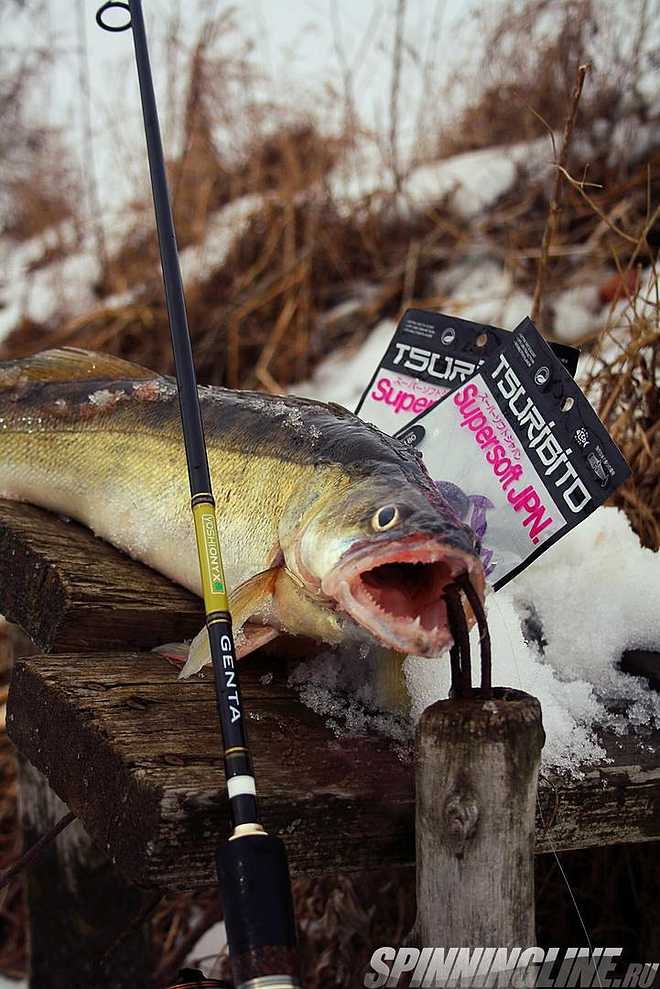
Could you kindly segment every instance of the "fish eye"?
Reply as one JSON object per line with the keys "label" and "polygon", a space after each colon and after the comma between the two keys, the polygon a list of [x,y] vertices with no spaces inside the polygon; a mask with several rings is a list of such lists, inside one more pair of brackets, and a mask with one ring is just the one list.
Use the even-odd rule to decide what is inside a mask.
{"label": "fish eye", "polygon": [[373,516],[371,522],[373,529],[378,532],[390,529],[398,523],[400,517],[398,508],[392,505],[388,505],[380,508]]}

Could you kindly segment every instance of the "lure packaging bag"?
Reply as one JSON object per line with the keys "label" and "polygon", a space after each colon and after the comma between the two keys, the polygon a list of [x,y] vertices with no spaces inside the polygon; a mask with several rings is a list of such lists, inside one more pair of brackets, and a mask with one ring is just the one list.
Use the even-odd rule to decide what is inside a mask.
{"label": "lure packaging bag", "polygon": [[482,362],[501,348],[503,340],[510,334],[495,327],[424,310],[409,309],[403,315],[383,357],[356,409],[356,414],[391,435],[432,406],[449,391],[472,376]]}
{"label": "lure packaging bag", "polygon": [[[356,409],[356,414],[391,435],[431,407],[451,390],[471,377],[482,364],[508,343],[512,333],[497,327],[426,310],[409,309],[403,315],[383,357]],[[560,344],[553,344],[556,353],[572,375],[576,372],[579,350]]]}
{"label": "lure packaging bag", "polygon": [[604,502],[630,474],[628,465],[585,396],[529,319],[525,319],[509,337],[508,344],[480,367],[474,375],[395,435],[420,451],[432,478],[463,520],[473,527],[481,541],[483,564],[490,583],[497,590]]}

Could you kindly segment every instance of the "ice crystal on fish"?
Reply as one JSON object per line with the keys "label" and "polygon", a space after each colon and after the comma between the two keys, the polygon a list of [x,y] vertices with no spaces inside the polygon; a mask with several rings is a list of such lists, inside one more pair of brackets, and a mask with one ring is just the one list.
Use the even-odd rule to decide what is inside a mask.
{"label": "ice crystal on fish", "polygon": [[108,389],[101,389],[89,395],[89,402],[99,408],[103,408],[109,405],[116,404],[124,395],[123,391],[117,391],[113,392]]}
{"label": "ice crystal on fish", "polygon": [[147,401],[154,401],[160,398],[168,398],[176,395],[176,386],[171,382],[161,379],[155,379],[150,381],[142,381],[133,385],[133,394],[139,399]]}

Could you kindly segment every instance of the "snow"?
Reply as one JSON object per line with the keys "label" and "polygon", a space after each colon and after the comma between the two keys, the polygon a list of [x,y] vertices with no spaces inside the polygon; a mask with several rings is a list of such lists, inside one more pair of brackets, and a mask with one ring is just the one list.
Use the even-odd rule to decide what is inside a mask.
{"label": "snow", "polygon": [[[594,142],[575,141],[574,150],[583,160],[597,157],[599,152],[606,150],[608,163],[614,165],[624,157],[630,161],[642,158],[651,147],[656,147],[660,139],[660,123],[657,121],[657,110],[647,122],[641,122],[632,115],[623,113],[622,117],[614,122],[602,118],[594,122],[592,132],[595,138]],[[657,78],[654,84],[654,94],[657,104]],[[649,74],[646,78],[646,83],[651,85],[653,76]]]}
{"label": "snow", "polygon": [[356,203],[362,202],[374,196],[382,197],[391,195],[395,189],[394,174],[384,161],[382,152],[374,141],[362,140],[337,164],[326,179],[330,194],[340,210],[346,210],[349,214],[353,212]]}
{"label": "snow", "polygon": [[[478,242],[479,217],[512,188],[521,168],[534,175],[552,175],[550,141],[546,138],[505,147],[488,148],[417,166],[404,179],[400,194],[395,197],[394,177],[375,141],[364,139],[333,168],[326,182],[338,208],[353,212],[372,197],[392,197],[392,207],[402,216],[410,216],[445,202],[466,225],[473,227]],[[23,318],[45,323],[69,319],[99,304],[93,288],[99,274],[94,240],[88,235],[79,244],[73,224],[66,222],[22,244],[0,238],[0,254],[4,275],[0,288],[0,340]],[[478,253],[458,261],[434,277],[434,294],[447,300],[442,307],[468,318],[512,328],[531,310],[531,297],[514,286],[513,272],[497,258]],[[179,258],[185,285],[206,279],[224,263],[233,244],[242,236],[250,219],[264,207],[265,197],[251,193],[232,201],[212,215],[203,242],[183,249]],[[580,337],[593,323],[588,314],[592,301],[575,289],[572,295],[558,298],[557,332],[566,341]],[[319,323],[355,311],[375,287],[354,284],[351,296],[342,303],[339,312],[323,314]],[[126,214],[114,217],[108,228],[109,243],[116,249],[130,228]],[[132,302],[135,291],[102,300],[105,309]],[[46,265],[35,267],[48,253],[62,249],[65,256]],[[320,183],[317,189],[306,191],[305,196],[326,195],[326,184]]]}
{"label": "snow", "polygon": [[197,942],[185,960],[184,967],[190,967],[200,969],[207,978],[212,978],[218,975],[216,962],[219,955],[226,952],[226,934],[224,922],[217,922],[205,932]]}
{"label": "snow", "polygon": [[[563,682],[552,668],[544,663],[536,648],[528,644],[523,637],[520,613],[511,586],[494,595],[490,594],[487,604],[488,618],[493,650],[493,683],[523,690],[537,697],[541,703],[546,740],[543,752],[543,763],[546,768],[576,769],[583,763],[602,759],[603,753],[591,727],[603,712],[590,684],[578,676],[570,682]],[[448,695],[449,685],[448,656],[434,662],[413,657],[408,659],[406,665],[406,680],[411,697],[413,721],[417,721],[427,705]],[[478,636],[474,631],[471,636],[471,650],[474,657],[478,656]]]}
{"label": "snow", "polygon": [[566,344],[573,344],[597,330],[603,321],[597,317],[602,307],[599,297],[598,284],[593,280],[591,283],[569,287],[556,296],[553,303],[554,313],[554,322],[553,326],[556,337]]}
{"label": "snow", "polygon": [[[89,236],[78,243],[73,226],[68,222],[49,229],[21,244],[7,237],[0,238],[0,261],[2,268],[2,279],[0,283],[0,341],[24,318],[40,323],[61,322],[100,305],[92,287],[100,276],[94,241]],[[186,284],[206,278],[223,263],[232,244],[243,232],[249,219],[264,204],[261,196],[252,195],[238,198],[213,215],[203,243],[183,249],[180,256],[182,275]],[[103,299],[102,306],[109,309],[129,304],[135,296],[134,290]],[[116,247],[120,246],[125,225],[118,221],[111,229],[110,241]],[[66,256],[39,267],[40,261],[49,253],[61,249]]]}
{"label": "snow", "polygon": [[[80,249],[72,224],[67,222],[51,228],[23,243],[17,243],[6,237],[0,238],[0,262],[2,274],[0,285],[0,339],[7,335],[22,317],[39,322],[50,320],[57,312],[68,315],[91,308],[96,301],[93,291],[93,285],[98,276],[98,266],[90,243]],[[62,250],[66,256],[38,267],[44,256]]]}
{"label": "snow", "polygon": [[[532,305],[531,296],[514,288],[512,273],[494,258],[479,255],[459,262],[434,277],[433,292],[435,296],[444,298],[442,310],[470,319],[512,329],[530,312]],[[291,389],[292,394],[322,401],[331,401],[353,410],[374,374],[395,330],[395,322],[388,319],[380,322],[358,348],[350,347],[332,354],[318,365],[311,379],[294,384]]]}
{"label": "snow", "polygon": [[223,264],[232,245],[245,230],[249,220],[264,204],[264,198],[258,195],[247,195],[230,202],[212,215],[203,242],[197,245],[191,245],[180,252],[180,266],[185,284],[206,279]]}
{"label": "snow", "polygon": [[[358,349],[353,348],[337,352],[331,355],[318,366],[313,377],[309,381],[296,383],[290,391],[297,396],[324,401],[332,401],[350,410],[354,409],[377,367],[397,326],[392,320],[385,320],[380,322]],[[350,366],[350,373],[346,373],[346,366]]]}
{"label": "snow", "polygon": [[434,277],[434,293],[447,298],[447,302],[443,304],[443,309],[475,321],[495,325],[512,330],[532,309],[532,296],[515,288],[512,272],[491,256],[477,256],[460,261]]}
{"label": "snow", "polygon": [[[541,702],[546,741],[543,753],[544,768],[578,773],[585,763],[603,762],[605,754],[596,735],[599,724],[622,733],[632,726],[660,726],[660,698],[643,679],[622,673],[617,666],[623,652],[630,648],[660,649],[656,602],[660,599],[660,556],[641,547],[624,514],[613,508],[601,508],[500,592],[487,596],[487,610],[493,650],[493,683],[533,693]],[[325,653],[296,667],[289,682],[299,691],[301,700],[321,715],[338,735],[377,731],[392,737],[407,759],[411,750],[401,743],[412,742],[414,725],[428,705],[449,695],[450,676],[448,655],[432,660],[409,656],[404,666],[411,707],[410,722],[399,713],[375,709],[373,682],[378,658],[364,649],[357,664],[354,648],[343,653]],[[531,613],[539,615],[546,643],[543,649],[526,639],[522,626]],[[472,656],[478,656],[478,634],[475,628],[471,636]],[[571,607],[565,604],[570,592]]]}
{"label": "snow", "polygon": [[404,196],[412,210],[421,210],[444,199],[462,219],[469,220],[477,216],[485,209],[489,208],[512,187],[516,176],[516,162],[518,155],[514,149],[485,149],[459,155],[439,162],[421,166],[412,172],[404,187]]}
{"label": "snow", "polygon": [[324,718],[327,725],[338,737],[374,731],[378,732],[404,744],[400,751],[408,756],[413,727],[409,719],[400,713],[377,707],[375,693],[375,682],[379,659],[378,652],[363,643],[358,649],[358,659],[356,663],[355,644],[348,648],[322,652],[316,656],[299,664],[290,674],[289,685],[298,691],[301,701]]}
{"label": "snow", "polygon": [[[543,138],[507,146],[479,149],[436,161],[418,164],[404,176],[397,208],[402,215],[410,215],[444,202],[464,221],[475,221],[483,211],[490,208],[512,188],[521,166],[534,175],[545,169],[550,173],[552,150],[550,139]],[[353,209],[356,204],[374,196],[385,197],[394,194],[395,184],[393,172],[384,160],[382,152],[376,143],[363,140],[344,161],[335,167],[328,180],[332,196],[341,207]]]}
{"label": "snow", "polygon": [[[617,665],[625,649],[642,648],[660,650],[657,603],[660,598],[660,556],[642,547],[623,513],[613,508],[601,508],[497,594],[491,594],[487,600],[489,625],[493,642],[494,682],[533,693],[541,701],[546,738],[543,756],[544,766],[571,770],[603,756],[594,729],[599,724],[623,732],[632,724],[660,726],[660,697],[640,678],[622,674]],[[449,680],[445,662],[436,679],[418,660],[409,660],[407,674],[413,701],[413,715],[418,717],[426,703],[446,695]],[[539,616],[547,643],[542,650],[524,641],[521,623],[532,611]],[[616,701],[623,701],[625,713],[613,714],[610,709]],[[472,633],[473,653],[478,642]]]}
{"label": "snow", "polygon": [[[660,598],[660,555],[642,547],[623,513],[613,508],[600,508],[498,593],[488,595],[487,608],[493,647],[494,683],[528,691],[540,699],[546,736],[543,758],[544,767],[578,773],[585,763],[602,762],[605,756],[596,729],[602,725],[622,733],[632,726],[660,726],[660,698],[643,679],[623,674],[617,666],[624,650],[635,648],[660,649],[657,603]],[[412,720],[391,711],[377,710],[373,686],[378,657],[364,650],[356,664],[354,648],[343,653],[329,652],[297,667],[290,680],[305,703],[319,713],[338,735],[375,731],[391,736],[403,757],[409,757],[413,727],[427,705],[449,694],[449,657],[432,660],[408,657],[405,668]],[[511,328],[531,308],[531,300],[520,297],[505,322],[499,315],[515,296],[509,272],[494,258],[479,256],[458,263],[437,276],[436,289],[450,297],[443,309]],[[297,394],[342,404],[353,410],[395,331],[393,322],[387,319],[378,325],[360,348],[333,354],[317,368],[314,378],[291,389]],[[596,302],[595,292],[578,286],[560,295],[558,312],[566,327],[583,320],[580,336]],[[546,643],[541,649],[524,630],[528,617],[538,616]],[[472,634],[472,655],[479,655],[476,629]]]}
{"label": "snow", "polygon": [[[630,648],[660,649],[657,605],[660,600],[660,555],[641,546],[624,513],[612,508],[602,508],[597,511],[513,582],[518,602],[534,603],[546,631],[545,661],[563,678],[585,677],[603,696],[624,686],[626,692],[633,691],[637,700],[647,697],[649,718],[658,710],[659,696],[641,689],[642,680],[626,677],[624,683],[615,666],[623,651]],[[570,591],[570,608],[566,607],[566,590]]]}

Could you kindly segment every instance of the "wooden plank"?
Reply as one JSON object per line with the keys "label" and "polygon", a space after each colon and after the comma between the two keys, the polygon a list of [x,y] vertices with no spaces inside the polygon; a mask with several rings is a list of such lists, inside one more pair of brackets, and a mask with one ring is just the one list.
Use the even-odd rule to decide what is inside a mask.
{"label": "wooden plank", "polygon": [[203,610],[197,597],[156,572],[129,558],[73,521],[66,523],[57,516],[32,506],[0,500],[0,614],[21,627],[39,648],[46,652],[60,652],[144,648],[192,637],[203,625]]}
{"label": "wooden plank", "polygon": [[[209,675],[177,683],[175,671],[155,654],[100,654],[31,657],[16,664],[9,701],[7,728],[17,747],[44,773],[53,789],[83,820],[88,831],[128,877],[145,886],[190,887],[212,883],[214,845],[228,830],[213,687]],[[287,687],[284,663],[257,657],[242,664],[242,680],[264,824],[285,838],[294,874],[316,874],[413,862],[414,856],[414,766],[402,763],[385,739],[369,735],[340,740]],[[651,840],[660,837],[660,769],[657,756],[646,747],[658,744],[658,735],[632,739],[605,739],[613,764],[590,769],[580,781],[555,777],[540,780],[540,813],[537,823],[537,851],[574,849],[609,843]]]}

